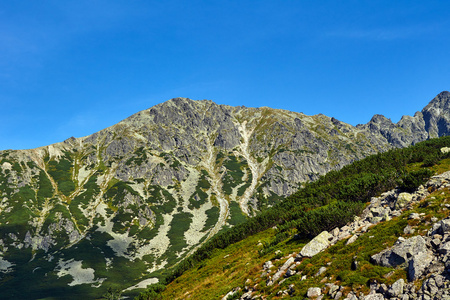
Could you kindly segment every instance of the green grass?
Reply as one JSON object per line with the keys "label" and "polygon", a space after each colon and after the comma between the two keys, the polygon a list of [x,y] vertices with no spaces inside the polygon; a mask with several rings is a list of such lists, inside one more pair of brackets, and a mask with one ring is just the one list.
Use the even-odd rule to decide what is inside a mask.
{"label": "green grass", "polygon": [[170,241],[170,254],[168,254],[169,262],[175,263],[177,260],[176,254],[186,247],[187,245],[186,241],[184,237],[184,233],[189,229],[191,222],[192,224],[192,219],[193,215],[185,212],[181,212],[174,215],[171,223],[171,227],[167,234]]}
{"label": "green grass", "polygon": [[203,228],[202,231],[203,232],[207,231],[209,229],[215,225],[218,219],[220,214],[220,210],[218,207],[214,206],[211,209],[207,210],[206,211],[207,219]]}
{"label": "green grass", "polygon": [[239,204],[236,202],[232,202],[229,204],[230,218],[226,221],[231,225],[236,225],[245,222],[247,219],[246,215],[244,214],[240,208]]}
{"label": "green grass", "polygon": [[227,170],[226,174],[223,179],[223,190],[227,195],[231,195],[233,188],[243,183],[242,178],[244,175],[243,169],[248,167],[248,163],[237,160],[239,159],[232,155],[229,155],[224,161],[223,165],[225,166]]}
{"label": "green grass", "polygon": [[269,232],[263,232],[245,240],[230,246],[223,250],[216,250],[210,259],[194,269],[190,270],[184,275],[168,285],[162,295],[164,299],[185,299],[189,297],[191,299],[219,299],[233,288],[242,284],[248,274],[255,274],[264,260],[257,257],[257,245],[259,239],[264,239],[272,234]]}
{"label": "green grass", "polygon": [[49,179],[45,173],[45,172],[41,170],[39,174],[39,187],[38,192],[37,194],[38,198],[48,198],[52,197],[53,193],[53,187]]}
{"label": "green grass", "polygon": [[73,164],[73,160],[69,153],[66,152],[63,158],[62,157],[59,161],[53,160],[48,161],[48,174],[53,177],[58,186],[58,190],[64,195],[67,196],[75,190],[76,186],[72,179]]}

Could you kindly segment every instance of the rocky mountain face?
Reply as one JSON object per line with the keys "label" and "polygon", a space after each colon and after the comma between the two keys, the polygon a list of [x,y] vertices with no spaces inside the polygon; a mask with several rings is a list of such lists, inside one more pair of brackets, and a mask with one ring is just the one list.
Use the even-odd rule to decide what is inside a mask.
{"label": "rocky mountain face", "polygon": [[69,292],[74,298],[88,294],[98,296],[109,287],[127,283],[135,284],[130,290],[158,281],[157,276],[162,270],[175,264],[216,233],[238,223],[296,191],[303,183],[369,155],[396,147],[403,147],[423,140],[448,134],[450,123],[450,93],[442,92],[413,117],[405,116],[396,124],[381,115],[375,115],[369,123],[355,127],[324,115],[309,116],[299,113],[268,108],[231,107],[204,100],[198,101],[176,98],[136,114],[109,128],[83,138],[71,138],[61,143],[30,150],[0,150],[0,287],[11,297],[22,291],[23,278],[30,278],[27,287],[33,297],[52,295],[58,297]]}

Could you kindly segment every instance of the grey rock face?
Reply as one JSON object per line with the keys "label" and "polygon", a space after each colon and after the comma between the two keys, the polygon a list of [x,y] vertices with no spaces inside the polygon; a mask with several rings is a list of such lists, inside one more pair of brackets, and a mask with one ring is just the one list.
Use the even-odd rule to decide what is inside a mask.
{"label": "grey rock face", "polygon": [[396,266],[408,263],[411,258],[421,253],[426,253],[427,251],[426,242],[422,236],[415,236],[410,238],[403,241],[399,241],[391,248],[374,255],[371,258],[374,263],[387,267],[396,267]]}
{"label": "grey rock face", "polygon": [[446,91],[436,96],[422,111],[423,116],[425,123],[425,128],[428,133],[430,137],[438,137],[448,135],[450,131],[449,120],[450,122],[450,117],[448,114],[448,110],[450,107],[450,93]]}

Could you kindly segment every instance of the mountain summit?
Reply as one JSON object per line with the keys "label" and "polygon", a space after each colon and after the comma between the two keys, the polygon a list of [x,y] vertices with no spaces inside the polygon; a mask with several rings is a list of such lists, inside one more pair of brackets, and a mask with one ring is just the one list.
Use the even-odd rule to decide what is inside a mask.
{"label": "mountain summit", "polygon": [[109,287],[128,283],[131,295],[135,289],[158,281],[158,275],[165,269],[174,265],[219,231],[232,227],[296,191],[302,183],[316,179],[329,171],[339,169],[355,160],[396,147],[403,147],[431,138],[449,134],[450,119],[449,92],[441,92],[421,111],[412,116],[404,116],[396,125],[382,115],[376,115],[365,125],[353,126],[321,114],[313,116],[278,109],[236,107],[218,105],[211,101],[176,98],[135,114],[115,125],[86,137],[69,139],[60,143],[30,150],[0,151],[0,279],[1,292],[10,297],[38,298],[47,296],[79,298],[81,294],[99,298]]}

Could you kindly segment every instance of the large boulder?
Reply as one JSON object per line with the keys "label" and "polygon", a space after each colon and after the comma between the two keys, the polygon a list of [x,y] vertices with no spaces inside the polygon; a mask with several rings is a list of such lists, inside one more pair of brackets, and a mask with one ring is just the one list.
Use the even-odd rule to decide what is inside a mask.
{"label": "large boulder", "polygon": [[423,252],[419,253],[412,258],[409,262],[408,273],[408,278],[410,281],[414,281],[422,276],[425,270],[431,263],[432,262],[434,257],[432,253],[427,251],[428,252]]}
{"label": "large boulder", "polygon": [[318,287],[312,287],[308,289],[307,293],[307,297],[310,298],[315,298],[320,296],[321,294],[321,289]]}
{"label": "large boulder", "polygon": [[302,248],[300,254],[305,257],[311,257],[319,253],[325,249],[330,245],[330,240],[333,236],[329,232],[325,231],[323,231]]}
{"label": "large boulder", "polygon": [[422,236],[415,236],[408,239],[404,239],[400,238],[393,247],[392,247],[372,256],[371,258],[372,262],[382,266],[389,267],[395,267],[401,265],[407,264],[411,258],[421,253],[427,252],[426,242]]}
{"label": "large boulder", "polygon": [[404,192],[406,193],[401,193],[399,194],[397,199],[395,203],[395,209],[399,209],[403,208],[409,203],[412,201],[412,195],[409,193]]}
{"label": "large boulder", "polygon": [[401,278],[392,284],[391,288],[388,291],[389,298],[390,297],[398,297],[403,294],[405,285],[405,283],[404,279]]}

